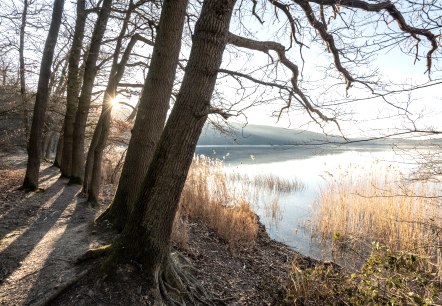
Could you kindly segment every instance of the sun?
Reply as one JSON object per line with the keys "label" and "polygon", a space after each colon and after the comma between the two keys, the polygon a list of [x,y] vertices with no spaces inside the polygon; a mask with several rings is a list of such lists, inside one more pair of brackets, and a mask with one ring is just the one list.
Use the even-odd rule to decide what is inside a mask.
{"label": "sun", "polygon": [[112,108],[116,109],[119,108],[120,104],[119,102],[120,102],[118,98],[116,97],[114,98],[112,98],[111,101]]}

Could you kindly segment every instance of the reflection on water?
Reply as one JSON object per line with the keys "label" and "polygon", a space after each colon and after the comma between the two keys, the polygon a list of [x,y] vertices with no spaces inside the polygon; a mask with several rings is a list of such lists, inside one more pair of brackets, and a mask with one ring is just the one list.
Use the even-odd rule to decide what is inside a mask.
{"label": "reflection on water", "polygon": [[283,242],[303,254],[322,259],[331,259],[331,254],[315,241],[311,239],[309,225],[312,214],[313,203],[318,197],[320,188],[325,184],[324,176],[332,176],[337,175],[354,164],[368,166],[375,162],[387,165],[396,164],[402,168],[411,167],[402,156],[396,155],[390,148],[383,146],[356,146],[352,147],[312,146],[303,147],[297,146],[198,146],[195,154],[203,154],[207,156],[223,159],[228,171],[239,174],[246,174],[250,176],[266,174],[271,174],[291,180],[298,180],[305,186],[299,191],[295,191],[278,193],[277,197],[263,188],[253,201],[254,208],[261,221],[266,227],[269,234],[273,239]]}

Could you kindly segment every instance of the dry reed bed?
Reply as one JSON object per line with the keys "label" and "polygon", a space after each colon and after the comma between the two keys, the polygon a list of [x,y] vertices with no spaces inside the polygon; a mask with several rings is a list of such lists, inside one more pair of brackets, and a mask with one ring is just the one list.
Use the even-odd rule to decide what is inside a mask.
{"label": "dry reed bed", "polygon": [[228,178],[231,182],[236,182],[249,187],[255,187],[259,189],[266,189],[271,191],[284,192],[302,191],[305,187],[303,183],[297,180],[284,178],[271,174],[260,174],[252,176],[246,174],[234,173],[229,173]]}
{"label": "dry reed bed", "polygon": [[[279,205],[280,193],[301,190],[305,187],[298,181],[285,179],[269,174],[262,174],[253,176],[226,171],[222,161],[204,156],[194,156],[181,197],[179,210],[174,224],[173,239],[181,248],[186,248],[188,236],[188,217],[203,222],[216,232],[218,236],[228,242],[232,249],[247,247],[254,245],[258,229],[258,218],[252,207],[262,202],[266,214],[276,222],[282,217]],[[102,188],[102,198],[105,193],[113,193],[120,174],[125,151],[120,148],[109,147],[106,153],[102,170],[103,186],[112,186],[112,188]]]}
{"label": "dry reed bed", "polygon": [[374,166],[369,169],[362,169],[354,166],[337,177],[329,176],[326,180],[326,187],[321,190],[318,200],[314,209],[313,234],[325,240],[332,240],[335,246],[350,247],[361,252],[361,248],[370,249],[365,247],[375,241],[385,245],[391,250],[411,252],[427,257],[438,267],[439,272],[442,272],[441,244],[442,220],[442,213],[441,200],[436,194],[436,186],[425,182],[414,182],[406,180],[401,172],[391,166],[387,167]]}
{"label": "dry reed bed", "polygon": [[[186,217],[190,217],[203,222],[215,231],[219,237],[227,241],[232,248],[245,247],[253,246],[257,236],[258,228],[257,218],[251,209],[249,204],[245,199],[243,192],[229,188],[228,180],[223,168],[223,164],[219,161],[210,159],[203,156],[197,156],[194,159],[188,174],[187,180],[181,196],[180,207],[180,213],[176,219],[185,224]],[[188,231],[182,225],[179,232],[183,233]]]}
{"label": "dry reed bed", "polygon": [[176,224],[175,239],[181,246],[185,245],[186,235],[186,217],[190,217],[203,222],[215,231],[219,237],[228,242],[232,249],[254,246],[258,230],[258,219],[252,208],[250,201],[256,202],[264,194],[270,194],[273,199],[264,203],[267,213],[276,218],[280,216],[278,201],[280,193],[302,188],[299,182],[279,178],[271,175],[259,175],[255,177],[226,171],[222,161],[213,159],[203,156],[195,156],[187,178],[185,186],[181,196],[180,211]]}

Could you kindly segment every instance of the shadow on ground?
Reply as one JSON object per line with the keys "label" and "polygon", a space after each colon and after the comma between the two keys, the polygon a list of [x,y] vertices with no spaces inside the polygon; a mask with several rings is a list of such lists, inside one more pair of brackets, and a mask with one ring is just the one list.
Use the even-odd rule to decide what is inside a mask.
{"label": "shadow on ground", "polygon": [[8,203],[14,206],[0,218],[0,304],[11,305],[39,305],[44,304],[47,297],[71,280],[78,272],[74,264],[75,260],[88,249],[92,239],[90,234],[91,224],[95,216],[95,211],[82,202],[81,198],[77,197],[80,191],[80,186],[66,186],[67,180],[56,178],[59,173],[58,169],[50,167],[43,170],[41,174],[42,183],[46,191],[29,195],[16,203]]}

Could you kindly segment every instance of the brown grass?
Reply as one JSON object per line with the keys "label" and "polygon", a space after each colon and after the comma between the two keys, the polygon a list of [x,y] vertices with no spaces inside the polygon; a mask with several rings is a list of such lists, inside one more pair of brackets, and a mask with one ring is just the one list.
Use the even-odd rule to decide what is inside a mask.
{"label": "brown grass", "polygon": [[357,249],[363,248],[375,241],[383,244],[393,251],[401,251],[412,252],[430,258],[432,262],[438,266],[438,271],[442,272],[441,250],[442,214],[441,199],[436,196],[434,184],[407,181],[400,172],[392,167],[383,168],[374,166],[370,170],[353,167],[338,177],[328,176],[326,187],[321,190],[319,198],[314,209],[313,233],[325,240],[332,240],[335,246],[351,247]]}
{"label": "brown grass", "polygon": [[257,217],[250,207],[249,203],[245,200],[244,191],[233,187],[224,171],[222,162],[210,159],[203,156],[197,156],[193,161],[181,198],[180,206],[182,211],[181,215],[187,216],[203,222],[215,231],[219,237],[228,242],[230,246],[234,249],[253,246],[255,242],[258,230],[258,222]]}
{"label": "brown grass", "polygon": [[[175,220],[172,238],[176,245],[186,250],[189,233],[189,218],[201,221],[216,232],[218,236],[228,242],[232,249],[254,246],[258,230],[258,218],[251,207],[251,202],[256,204],[263,203],[266,215],[274,222],[278,222],[282,216],[279,204],[279,196],[281,192],[287,192],[297,190],[302,190],[303,186],[299,181],[284,179],[268,174],[253,176],[226,171],[222,161],[202,156],[195,156],[188,174],[187,180],[181,196],[180,207]],[[125,154],[120,149],[110,148],[106,153],[103,163],[103,185],[110,184],[115,187],[121,171],[121,166]]]}
{"label": "brown grass", "polygon": [[117,184],[119,180],[124,162],[125,157],[127,149],[123,150],[123,148],[112,145],[110,145],[105,148],[102,164],[102,184]]}

